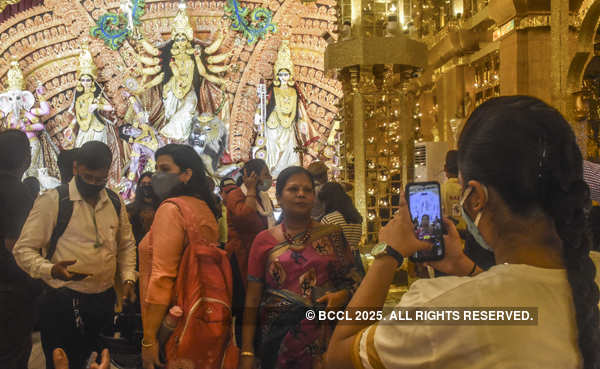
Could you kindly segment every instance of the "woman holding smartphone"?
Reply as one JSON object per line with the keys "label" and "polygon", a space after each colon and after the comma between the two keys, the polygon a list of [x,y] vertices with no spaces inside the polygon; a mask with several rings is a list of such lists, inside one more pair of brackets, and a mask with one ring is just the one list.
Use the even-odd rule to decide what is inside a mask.
{"label": "woman holding smartphone", "polygon": [[[457,231],[451,222],[445,222],[449,232],[445,238],[446,254],[443,260],[429,263],[440,271],[458,276],[416,281],[402,299],[398,307],[506,307],[537,307],[538,320],[536,325],[475,325],[470,322],[446,325],[411,325],[359,322],[336,326],[327,355],[328,368],[455,368],[598,368],[600,363],[599,292],[594,279],[596,268],[590,257],[590,244],[584,216],[584,207],[589,195],[582,174],[582,157],[571,128],[559,112],[537,99],[523,96],[491,98],[473,112],[462,131],[459,141],[459,177],[463,190],[460,205],[468,230],[481,246],[494,252],[497,264],[484,273],[462,252]],[[385,250],[375,260],[347,308],[381,307],[399,262],[416,251],[430,249],[430,244],[416,239],[406,203],[402,202],[399,212],[379,234]]]}

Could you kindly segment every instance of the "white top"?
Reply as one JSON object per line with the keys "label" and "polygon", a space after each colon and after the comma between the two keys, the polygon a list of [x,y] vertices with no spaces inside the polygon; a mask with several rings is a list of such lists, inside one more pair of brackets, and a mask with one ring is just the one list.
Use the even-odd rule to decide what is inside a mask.
{"label": "white top", "polygon": [[321,220],[322,223],[327,224],[333,224],[338,225],[342,228],[343,234],[347,241],[349,245],[352,249],[356,249],[361,239],[362,235],[362,224],[353,224],[347,223],[345,219],[342,214],[338,211],[334,211],[324,216]]}
{"label": "white top", "polygon": [[[56,250],[50,262],[39,254],[41,249],[46,253],[53,230],[57,222],[58,210],[58,192],[54,190],[46,192],[37,198],[24,226],[20,237],[14,246],[13,253],[19,266],[34,278],[40,278],[53,288],[67,287],[82,293],[101,293],[113,286],[118,264],[121,280],[135,280],[136,248],[135,242],[125,206],[121,200],[121,214],[117,216],[115,209],[105,190],[100,191],[100,198],[94,209],[79,195],[74,178],[69,184],[69,196],[73,203],[73,214],[63,235],[58,240]],[[67,260],[77,260],[76,264],[68,267],[69,270],[93,275],[80,281],[64,281],[51,278],[51,270],[54,263]],[[95,212],[99,240],[102,245],[95,248],[96,234],[93,218]]]}
{"label": "white top", "polygon": [[473,277],[444,277],[416,281],[402,299],[398,306],[453,307],[538,307],[538,324],[533,326],[481,325],[403,325],[397,322],[389,324],[381,322],[366,329],[356,338],[353,362],[358,367],[368,369],[442,368],[446,369],[513,368],[541,369],[552,368],[580,368],[582,363],[578,346],[574,304],[565,269],[546,269],[525,265],[504,265],[495,265],[488,271]]}

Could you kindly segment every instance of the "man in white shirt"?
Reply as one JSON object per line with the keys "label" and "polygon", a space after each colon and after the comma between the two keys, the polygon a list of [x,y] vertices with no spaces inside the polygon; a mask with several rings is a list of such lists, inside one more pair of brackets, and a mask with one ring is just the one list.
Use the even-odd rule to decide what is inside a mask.
{"label": "man in white shirt", "polygon": [[135,243],[125,206],[115,193],[105,188],[112,158],[109,146],[97,141],[89,141],[78,150],[74,166],[74,179],[54,191],[49,191],[37,199],[13,251],[16,261],[31,277],[42,279],[47,285],[47,291],[42,299],[40,323],[42,343],[46,357],[47,369],[53,369],[52,352],[57,347],[63,348],[70,359],[72,368],[81,368],[92,351],[101,352],[98,342],[100,333],[111,324],[114,311],[115,297],[113,286],[116,277],[125,283],[125,295],[132,302],[135,298],[134,289],[136,257]]}

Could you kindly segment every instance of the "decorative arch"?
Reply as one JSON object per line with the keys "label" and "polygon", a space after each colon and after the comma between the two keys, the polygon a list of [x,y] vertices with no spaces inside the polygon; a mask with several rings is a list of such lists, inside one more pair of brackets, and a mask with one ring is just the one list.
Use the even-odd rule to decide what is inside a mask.
{"label": "decorative arch", "polygon": [[567,73],[567,90],[565,92],[567,107],[566,113],[568,121],[572,123],[580,147],[584,153],[587,152],[587,125],[584,121],[580,121],[577,116],[578,99],[581,104],[581,93],[583,82],[583,77],[587,67],[594,56],[594,39],[600,23],[600,0],[584,0],[577,13],[576,22],[579,27],[579,34],[577,37],[577,45]]}

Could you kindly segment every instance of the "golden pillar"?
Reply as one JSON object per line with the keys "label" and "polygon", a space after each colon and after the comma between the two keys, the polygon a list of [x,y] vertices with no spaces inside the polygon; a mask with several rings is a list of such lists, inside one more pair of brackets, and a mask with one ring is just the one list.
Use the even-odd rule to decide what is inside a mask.
{"label": "golden pillar", "polygon": [[[377,236],[380,226],[389,220],[398,207],[405,183],[412,181],[413,175],[414,130],[412,116],[413,97],[407,93],[406,82],[417,68],[422,68],[427,60],[427,48],[424,44],[404,36],[378,37],[372,35],[377,32],[373,19],[361,18],[360,27],[353,27],[352,37],[330,44],[326,50],[325,61],[326,69],[337,69],[342,77],[345,95],[342,114],[343,124],[346,128],[345,159],[346,179],[353,183],[355,205],[364,217],[363,230],[367,245],[373,245],[377,240]],[[369,10],[368,4],[374,6],[371,0],[363,0],[362,12]]]}
{"label": "golden pillar", "polygon": [[[357,65],[349,68],[351,88],[351,94],[350,96],[352,112],[348,124],[352,126],[352,140],[353,144],[351,148],[352,151],[351,156],[354,160],[354,197],[355,205],[359,211],[364,216],[367,212],[367,204],[365,187],[366,179],[366,160],[364,138],[364,116],[363,97],[359,88],[360,78],[360,71]],[[363,221],[362,228],[363,235],[367,232],[367,223]]]}
{"label": "golden pillar", "polygon": [[569,4],[569,0],[551,0],[551,15],[550,19],[551,31],[550,29],[552,46],[551,65],[552,87],[552,105],[559,110],[562,114],[566,116],[567,110],[567,80],[569,64],[569,25],[570,21]]}

